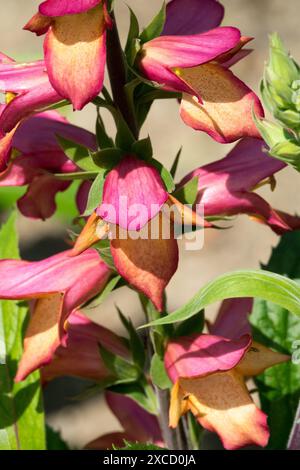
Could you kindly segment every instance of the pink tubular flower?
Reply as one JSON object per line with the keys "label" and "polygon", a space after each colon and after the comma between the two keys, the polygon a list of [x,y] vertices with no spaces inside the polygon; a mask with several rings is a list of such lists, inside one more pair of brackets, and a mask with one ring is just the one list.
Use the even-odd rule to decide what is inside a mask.
{"label": "pink tubular flower", "polygon": [[49,106],[59,102],[63,99],[53,88],[50,83],[46,72],[44,62],[40,61],[29,63],[20,64],[15,62],[11,59],[0,53],[0,91],[6,94],[6,98],[7,104],[1,108],[0,123],[0,172],[5,168],[10,158],[13,136],[20,122],[31,115],[41,111]]}
{"label": "pink tubular flower", "polygon": [[63,97],[71,101],[75,110],[79,110],[101,91],[103,84],[106,55],[106,30],[110,23],[110,19],[107,12],[105,0],[66,0],[62,1],[56,0],[47,0],[40,4],[38,13],[25,25],[24,29],[34,32],[38,35],[46,34],[44,45],[45,62],[50,81],[55,90]]}
{"label": "pink tubular flower", "polygon": [[74,376],[96,381],[102,381],[111,377],[111,373],[106,367],[101,358],[99,351],[99,344],[112,353],[126,358],[129,353],[123,339],[107,329],[91,321],[84,315],[78,311],[74,311],[69,317],[65,325],[66,335],[65,333],[64,343],[57,348],[50,363],[41,369],[42,378],[44,382],[48,382],[57,377],[62,376]]}
{"label": "pink tubular flower", "polygon": [[131,442],[152,443],[159,446],[163,446],[162,437],[157,417],[152,415],[142,408],[134,401],[126,396],[111,392],[106,392],[105,396],[107,404],[122,426],[123,428],[123,432],[116,432],[104,435],[89,443],[86,447],[89,449],[95,449],[106,450],[112,448],[113,445],[120,447],[124,447],[124,440]]}
{"label": "pink tubular flower", "polygon": [[2,280],[0,288],[0,299],[34,299],[33,312],[26,333],[24,341],[24,351],[15,380],[19,381],[23,379],[34,370],[50,362],[55,351],[64,339],[65,332],[64,323],[73,310],[79,307],[103,289],[111,274],[110,270],[100,258],[95,250],[91,249],[76,257],[70,257],[70,251],[66,251],[37,262],[28,262],[20,260],[0,260],[0,273]]}
{"label": "pink tubular flower", "polygon": [[[175,0],[168,5],[166,24],[163,35],[148,42],[143,45],[138,61],[139,68],[145,77],[162,85],[164,89],[183,93],[180,110],[180,114],[184,122],[192,128],[206,132],[213,138],[222,143],[232,142],[246,136],[259,137],[258,132],[252,118],[252,107],[258,116],[263,116],[263,109],[257,96],[240,80],[227,69],[249,52],[241,53],[241,48],[252,38],[242,37],[238,29],[231,27],[221,27],[209,30],[219,24],[222,18],[223,10],[219,2],[189,0],[189,6],[181,0]],[[188,15],[179,15],[182,8],[187,9]]]}
{"label": "pink tubular flower", "polygon": [[[169,196],[165,188],[158,171],[148,163],[130,155],[124,157],[121,161],[108,175],[105,180],[102,204],[91,217],[82,233],[78,239],[74,248],[75,254],[99,240],[95,234],[98,223],[104,221],[110,224],[117,224],[115,232],[111,238],[111,253],[118,272],[132,285],[150,298],[158,310],[163,310],[163,291],[178,267],[178,248],[172,228],[166,237],[161,209]],[[79,206],[84,209],[86,202],[80,201],[82,196],[86,201],[87,193],[85,183],[80,192],[81,197],[78,198]],[[156,235],[154,238],[152,230],[155,226]],[[148,223],[154,217],[153,224]],[[110,229],[104,229],[105,234]]]}
{"label": "pink tubular flower", "polygon": [[269,438],[266,415],[254,404],[244,382],[245,377],[256,375],[261,373],[267,368],[289,360],[289,356],[277,353],[257,343],[252,343],[249,335],[245,335],[236,340],[229,340],[220,336],[194,334],[189,336],[169,341],[165,355],[165,365],[169,376],[174,384],[171,395],[170,414],[170,427],[176,427],[181,416],[190,410],[203,427],[218,434],[223,444],[226,449],[236,449],[251,444],[266,446]]}
{"label": "pink tubular flower", "polygon": [[9,186],[20,186],[29,185],[26,193],[18,202],[18,207],[21,213],[28,217],[45,219],[54,214],[56,206],[55,199],[57,192],[66,190],[72,182],[55,179],[54,174],[75,172],[79,169],[73,162],[66,157],[57,140],[58,135],[82,145],[92,150],[96,150],[96,138],[92,133],[71,124],[56,111],[48,111],[32,117],[21,123],[14,134],[11,145],[19,155],[13,159],[5,170],[0,173],[0,187]]}
{"label": "pink tubular flower", "polygon": [[209,332],[214,335],[218,336],[222,336],[229,339],[236,339],[246,334],[251,335],[251,328],[248,319],[253,307],[253,298],[234,298],[224,300],[222,303],[217,316],[213,324],[209,324]]}
{"label": "pink tubular flower", "polygon": [[180,182],[179,187],[185,184],[194,177],[199,177],[198,184],[198,194],[196,202],[204,205],[205,216],[215,216],[243,214],[247,214],[259,221],[270,226],[275,233],[280,234],[291,230],[300,228],[300,218],[274,209],[260,196],[252,191],[258,186],[267,182],[272,183],[274,174],[284,168],[286,164],[267,155],[262,139],[246,138],[239,142],[225,158],[194,170]]}

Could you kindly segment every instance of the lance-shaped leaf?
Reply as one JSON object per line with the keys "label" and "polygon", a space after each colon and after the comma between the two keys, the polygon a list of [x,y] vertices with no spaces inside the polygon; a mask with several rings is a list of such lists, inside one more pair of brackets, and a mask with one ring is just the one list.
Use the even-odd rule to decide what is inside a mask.
{"label": "lance-shaped leaf", "polygon": [[215,302],[230,298],[257,297],[274,302],[276,304],[288,310],[295,315],[300,316],[300,286],[295,282],[277,274],[264,271],[245,271],[247,270],[228,273],[220,276],[203,287],[189,302],[179,309],[167,316],[150,323],[150,325],[159,325],[173,323],[187,319],[198,313],[202,309]]}
{"label": "lance-shaped leaf", "polygon": [[[35,372],[23,382],[18,384],[14,383],[14,377],[16,373],[17,364],[22,354],[22,346],[23,332],[28,320],[28,309],[26,305],[20,302],[6,301],[0,301],[0,343],[2,347],[0,363],[1,404],[0,409],[0,450],[45,450],[45,427],[41,394],[39,373]],[[0,238],[0,257],[13,257],[18,258],[18,244],[15,227],[15,213],[1,229]]]}

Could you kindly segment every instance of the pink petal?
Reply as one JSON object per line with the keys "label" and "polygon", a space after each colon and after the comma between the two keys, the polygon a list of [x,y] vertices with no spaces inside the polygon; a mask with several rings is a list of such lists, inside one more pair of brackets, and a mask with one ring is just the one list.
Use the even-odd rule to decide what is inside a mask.
{"label": "pink petal", "polygon": [[251,313],[253,305],[253,298],[240,298],[238,299],[227,299],[223,301],[220,308],[216,319],[212,325],[210,325],[209,330],[210,334],[224,337],[230,339],[237,339],[246,334],[251,334],[251,328],[248,319],[248,315]]}
{"label": "pink petal", "polygon": [[156,416],[152,415],[142,408],[134,401],[126,396],[108,391],[105,395],[108,406],[119,421],[126,433],[131,434],[131,441],[146,442],[154,442],[162,440],[161,432],[159,426],[158,421]]}
{"label": "pink petal", "polygon": [[24,196],[19,199],[17,203],[18,208],[22,214],[26,217],[45,220],[53,215],[56,210],[56,204],[55,200],[57,193],[67,190],[71,183],[70,181],[60,181],[55,179],[52,175],[45,174],[43,175],[37,175],[35,179],[30,184]]}
{"label": "pink petal", "polygon": [[134,235],[140,235],[140,238],[125,233],[121,231],[119,235],[111,240],[111,251],[116,268],[118,271],[130,284],[150,298],[152,302],[159,311],[163,311],[163,298],[164,290],[177,269],[178,263],[178,246],[173,234],[164,233],[163,221],[161,212],[158,219],[160,224],[158,237],[153,237],[150,231],[150,224],[143,228],[142,231]]}
{"label": "pink petal", "polygon": [[93,8],[102,2],[102,0],[71,0],[73,1],[67,0],[46,0],[40,4],[39,8],[39,12],[43,15],[53,17],[75,14],[85,12]]}
{"label": "pink petal", "polygon": [[55,104],[62,101],[62,97],[57,94],[50,84],[46,75],[43,83],[19,95],[7,104],[0,117],[0,128],[4,132],[9,132],[23,119],[28,117],[33,114],[41,111],[52,104]]}
{"label": "pink petal", "polygon": [[128,357],[128,351],[122,339],[109,330],[94,323],[79,312],[73,312],[68,319],[66,328],[67,330],[64,340],[64,346],[60,346],[55,352],[54,356],[49,364],[42,369],[42,377],[45,382],[52,380],[54,378],[67,375],[85,378],[91,380],[100,381],[108,378],[112,375],[107,369],[104,364],[99,353],[99,344],[103,345],[106,349],[113,353],[124,357]]}
{"label": "pink petal", "polygon": [[167,4],[167,16],[162,35],[185,35],[198,34],[212,29],[220,25],[224,15],[224,8],[217,0],[173,0]]}
{"label": "pink petal", "polygon": [[140,61],[139,66],[143,74],[150,80],[160,83],[166,89],[196,94],[189,83],[179,75],[174,73],[179,69],[198,66],[207,62],[214,60],[219,56],[232,49],[240,42],[240,30],[230,27],[220,27],[204,33],[195,35],[179,36],[162,36],[154,39],[144,44]]}
{"label": "pink petal", "polygon": [[3,92],[12,92],[17,93],[28,90],[34,87],[44,83],[47,78],[46,69],[44,60],[39,60],[27,63],[17,63],[11,59],[11,61],[0,61],[0,90]]}
{"label": "pink petal", "polygon": [[54,151],[63,154],[63,152],[57,140],[57,136],[61,136],[88,148],[94,151],[97,149],[96,136],[90,132],[80,127],[70,124],[62,115],[55,111],[47,111],[32,117],[22,123],[15,134],[13,143],[14,147],[24,154]]}
{"label": "pink petal", "polygon": [[106,27],[104,11],[101,5],[92,11],[68,16],[56,17],[54,22],[47,34],[44,45],[45,60],[50,82],[59,94],[72,102],[74,109],[79,110],[93,98],[98,95],[103,85],[105,61],[106,61]]}
{"label": "pink petal", "polygon": [[45,34],[48,30],[52,23],[52,19],[46,16],[41,15],[40,13],[36,13],[26,24],[23,28],[23,29],[34,33],[38,36]]}
{"label": "pink petal", "polygon": [[0,131],[0,172],[3,172],[6,168],[10,159],[12,147],[12,144],[16,128],[15,128],[6,134]]}
{"label": "pink petal", "polygon": [[219,336],[195,334],[169,341],[165,354],[165,366],[169,376],[174,383],[180,378],[194,378],[203,376],[220,371],[227,371],[235,367],[242,359],[251,344],[251,339],[249,335],[245,335],[237,340],[230,340]]}
{"label": "pink petal", "polygon": [[122,228],[130,230],[139,230],[151,219],[156,216],[167,199],[168,195],[157,169],[153,167],[148,163],[133,156],[127,156],[122,159],[120,163],[110,171],[105,181],[103,193],[103,201],[101,205],[97,210],[97,214],[106,221],[111,223],[120,225]]}
{"label": "pink petal", "polygon": [[[233,75],[231,71],[217,64],[208,63],[195,68],[183,69],[180,72],[180,76],[191,88],[195,90],[194,97],[189,94],[184,94],[181,102],[180,113],[181,117],[186,124],[196,130],[203,131],[209,134],[212,138],[221,143],[229,143],[237,140],[243,137],[260,137],[252,117],[253,110],[257,115],[262,116],[264,115],[263,109],[257,96],[241,81]],[[198,102],[197,96],[201,97],[202,103]]]}

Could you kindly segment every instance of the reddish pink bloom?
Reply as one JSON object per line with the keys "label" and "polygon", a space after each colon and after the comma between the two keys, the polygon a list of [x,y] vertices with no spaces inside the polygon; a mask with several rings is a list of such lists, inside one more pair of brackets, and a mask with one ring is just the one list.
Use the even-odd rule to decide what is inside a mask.
{"label": "reddish pink bloom", "polygon": [[79,170],[77,166],[65,156],[57,141],[57,134],[93,150],[96,150],[96,138],[92,133],[71,124],[56,111],[48,111],[30,118],[19,125],[12,139],[11,146],[18,151],[18,156],[11,161],[6,169],[0,173],[0,186],[20,186],[29,185],[26,193],[18,202],[18,207],[22,214],[28,217],[45,219],[54,214],[56,208],[55,199],[57,192],[66,190],[71,183],[53,178],[53,174],[75,172]]}
{"label": "reddish pink bloom", "polygon": [[269,367],[289,360],[288,356],[274,352],[259,344],[252,343],[249,335],[245,335],[237,340],[231,340],[218,336],[194,334],[190,336],[172,340],[168,344],[165,355],[165,365],[169,375],[174,384],[171,395],[170,416],[170,427],[176,427],[181,416],[190,410],[203,427],[218,434],[223,444],[226,449],[235,449],[250,444],[264,446],[268,443],[269,434],[266,415],[254,404],[244,382],[245,377],[259,374]]}
{"label": "reddish pink bloom", "polygon": [[50,362],[56,349],[62,342],[65,334],[64,323],[71,313],[90,299],[103,289],[111,274],[109,268],[103,263],[95,250],[91,249],[76,257],[70,257],[70,251],[66,251],[37,262],[28,262],[20,260],[0,260],[0,273],[2,280],[0,288],[0,298],[7,299],[34,299],[33,312],[26,333],[24,343],[24,352],[17,372],[16,381],[20,381],[34,370]]}
{"label": "reddish pink bloom", "polygon": [[243,214],[247,214],[259,221],[270,226],[275,233],[281,234],[287,231],[300,228],[300,218],[274,209],[260,196],[253,192],[257,186],[268,181],[272,184],[273,175],[285,167],[285,163],[268,156],[262,140],[247,138],[239,142],[225,158],[194,170],[180,182],[179,187],[185,184],[194,177],[199,177],[198,184],[198,194],[196,203],[204,205],[204,216],[215,216]]}
{"label": "reddish pink bloom", "polygon": [[54,0],[48,0],[40,4],[38,13],[28,22],[24,28],[39,35],[46,33],[44,48],[45,62],[50,81],[55,90],[62,96],[72,102],[75,109],[79,110],[101,91],[103,84],[106,55],[106,30],[110,22],[106,9],[106,0],[87,0],[83,1],[66,0],[62,1]]}
{"label": "reddish pink bloom", "polygon": [[105,396],[107,404],[122,426],[123,428],[123,432],[117,432],[106,434],[89,443],[86,447],[90,449],[98,449],[105,450],[110,449],[114,445],[118,447],[124,447],[124,439],[130,442],[153,443],[159,446],[163,446],[162,437],[157,417],[152,415],[142,408],[134,401],[126,396],[106,391]]}
{"label": "reddish pink bloom", "polygon": [[[168,6],[166,23],[163,35],[148,42],[143,45],[139,60],[139,66],[143,74],[149,79],[161,84],[164,89],[183,93],[180,110],[180,114],[184,122],[192,128],[206,132],[213,138],[222,143],[232,142],[246,136],[258,137],[259,135],[252,119],[252,106],[259,117],[264,115],[263,109],[257,96],[240,80],[231,73],[228,68],[250,52],[241,52],[241,48],[252,38],[242,37],[238,29],[230,27],[223,27],[212,29],[220,23],[223,15],[223,7],[217,2],[208,0],[201,2],[194,0],[189,0],[187,4],[181,0],[173,0]],[[180,13],[182,9],[188,12],[184,15]]]}
{"label": "reddish pink bloom", "polygon": [[60,102],[63,98],[52,88],[47,75],[43,61],[21,64],[15,62],[3,54],[0,54],[0,91],[6,94],[7,102],[6,106],[2,107],[0,119],[0,171],[3,171],[9,161],[13,137],[19,123],[25,118],[44,109],[53,104]]}
{"label": "reddish pink bloom", "polygon": [[[163,291],[178,267],[178,247],[172,230],[164,224],[161,209],[169,196],[157,170],[148,163],[133,156],[125,156],[122,160],[106,177],[103,194],[103,202],[96,212],[98,216],[92,215],[85,228],[76,243],[74,252],[78,253],[98,240],[96,232],[98,223],[102,223],[103,235],[107,235],[108,229],[103,226],[103,220],[111,224],[118,224],[111,240],[111,251],[115,265],[119,273],[133,286],[148,296],[159,311],[163,310]],[[78,202],[81,210],[85,207],[87,194],[88,185],[84,184],[79,193]],[[146,223],[155,216],[154,226]],[[156,237],[154,238],[151,229],[156,226]],[[169,228],[169,233],[164,232]]]}
{"label": "reddish pink bloom", "polygon": [[66,332],[63,344],[56,349],[50,363],[41,369],[43,381],[47,382],[59,376],[74,376],[96,381],[102,381],[111,377],[111,373],[106,367],[101,358],[99,351],[99,344],[112,353],[125,358],[128,357],[128,350],[123,339],[107,329],[91,321],[84,315],[78,311],[74,311],[69,317],[65,325]]}

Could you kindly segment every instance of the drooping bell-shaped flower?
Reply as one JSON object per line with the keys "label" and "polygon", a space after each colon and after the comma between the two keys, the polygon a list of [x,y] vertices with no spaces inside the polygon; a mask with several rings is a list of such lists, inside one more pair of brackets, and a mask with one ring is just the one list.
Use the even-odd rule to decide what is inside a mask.
{"label": "drooping bell-shaped flower", "polygon": [[285,167],[285,163],[268,156],[262,139],[246,138],[239,142],[225,158],[199,168],[190,173],[180,182],[179,187],[185,184],[194,177],[198,177],[198,192],[196,203],[203,204],[205,216],[214,216],[247,214],[259,222],[266,224],[276,233],[281,234],[287,231],[300,228],[300,218],[274,209],[259,195],[254,192],[257,187],[268,182],[273,185],[274,180],[273,175]]}
{"label": "drooping bell-shaped flower", "polygon": [[110,19],[106,9],[106,0],[66,0],[62,1],[56,0],[46,0],[40,4],[38,13],[25,25],[24,29],[34,32],[38,35],[45,34],[44,50],[45,62],[50,81],[55,90],[64,98],[68,99],[72,102],[74,109],[79,110],[101,92],[103,84],[106,55],[106,30],[110,23]]}
{"label": "drooping bell-shaped flower", "polygon": [[99,344],[112,353],[125,358],[130,354],[123,339],[111,331],[91,321],[79,311],[74,311],[69,317],[65,324],[65,328],[66,332],[64,340],[64,344],[59,346],[55,351],[52,359],[50,363],[41,369],[42,378],[43,382],[48,382],[55,378],[62,376],[73,376],[96,381],[102,381],[112,377],[111,373],[106,367],[99,352]]}
{"label": "drooping bell-shaped flower", "polygon": [[[192,128],[206,132],[213,138],[222,143],[232,142],[246,136],[259,137],[257,130],[252,118],[252,109],[258,116],[263,116],[263,109],[257,96],[239,79],[227,68],[249,53],[241,53],[241,48],[252,38],[242,37],[238,29],[231,27],[221,27],[212,29],[220,23],[223,11],[218,2],[210,1],[205,2],[190,0],[188,5],[178,0],[169,4],[165,28],[162,36],[149,41],[144,44],[137,60],[141,72],[149,79],[160,84],[164,89],[183,93],[180,109],[180,115],[184,122]],[[187,15],[180,13],[181,8],[188,11]]]}
{"label": "drooping bell-shaped flower", "polygon": [[0,260],[0,273],[2,280],[0,288],[0,299],[25,299],[34,300],[31,318],[25,334],[24,345],[24,352],[18,368],[16,379],[18,381],[23,379],[34,370],[50,362],[55,351],[63,340],[65,335],[64,324],[71,313],[103,289],[111,274],[110,270],[99,256],[96,250],[90,249],[76,257],[70,256],[70,251],[65,251],[38,262],[29,262],[21,260]]}
{"label": "drooping bell-shaped flower", "polygon": [[171,395],[170,414],[170,427],[176,427],[181,416],[190,410],[204,428],[217,433],[226,449],[236,449],[251,444],[266,446],[269,438],[266,415],[256,407],[248,391],[244,381],[246,377],[259,374],[267,368],[289,360],[289,356],[277,353],[257,343],[252,343],[250,335],[245,335],[235,340],[230,340],[219,336],[194,334],[190,336],[178,338],[169,342],[165,354],[165,365],[169,376],[174,384]]}
{"label": "drooping bell-shaped flower", "polygon": [[114,445],[118,447],[124,447],[124,440],[129,442],[152,443],[159,446],[163,446],[163,441],[157,417],[151,414],[142,408],[133,400],[123,395],[108,391],[105,392],[105,397],[107,404],[112,412],[118,420],[124,431],[106,434],[89,443],[86,447],[89,449],[96,449],[105,450],[110,448]]}
{"label": "drooping bell-shaped flower", "polygon": [[[57,139],[58,135],[84,146],[92,150],[96,150],[96,140],[95,135],[79,127],[72,125],[56,111],[48,111],[24,120],[17,128],[11,142],[11,147],[17,151],[17,155],[0,174],[0,187],[11,186],[28,186],[26,193],[18,200],[18,207],[21,213],[28,217],[45,219],[54,214],[56,206],[55,199],[57,192],[66,190],[72,182],[55,179],[54,174],[75,172],[79,169],[72,161],[68,159],[59,145]],[[0,112],[4,109],[0,107]]]}

